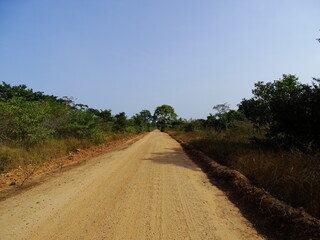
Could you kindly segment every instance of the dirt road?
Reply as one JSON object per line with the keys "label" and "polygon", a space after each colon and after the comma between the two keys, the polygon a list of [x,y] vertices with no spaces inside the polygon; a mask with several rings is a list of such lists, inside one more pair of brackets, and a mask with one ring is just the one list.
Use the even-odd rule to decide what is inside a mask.
{"label": "dirt road", "polygon": [[239,211],[227,198],[223,192],[211,185],[203,172],[186,156],[178,143],[166,134],[155,130],[126,149],[106,153],[88,160],[84,165],[56,174],[45,182],[30,189],[0,202],[0,239],[119,239],[123,240],[132,239],[172,239],[219,240],[262,239],[247,220],[242,217]]}

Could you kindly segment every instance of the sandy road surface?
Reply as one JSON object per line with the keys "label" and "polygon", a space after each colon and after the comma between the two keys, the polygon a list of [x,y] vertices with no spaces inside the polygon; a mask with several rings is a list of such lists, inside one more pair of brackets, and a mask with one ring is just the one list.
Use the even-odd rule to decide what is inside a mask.
{"label": "sandy road surface", "polygon": [[132,239],[184,239],[207,240],[221,239],[240,240],[263,239],[241,215],[236,207],[228,201],[224,193],[209,183],[204,173],[186,156],[178,143],[165,134],[155,130],[126,149],[107,153],[91,159],[83,165],[55,175],[40,185],[0,202],[0,239],[119,239],[123,240]]}

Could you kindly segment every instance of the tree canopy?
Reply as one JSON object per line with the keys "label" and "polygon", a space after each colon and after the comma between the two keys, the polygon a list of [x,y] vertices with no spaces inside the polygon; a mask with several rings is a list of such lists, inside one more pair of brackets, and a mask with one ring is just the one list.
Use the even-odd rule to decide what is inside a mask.
{"label": "tree canopy", "polygon": [[125,113],[122,112],[113,116],[111,110],[101,110],[90,108],[86,105],[82,104],[76,104],[72,98],[67,97],[59,98],[55,96],[47,95],[41,92],[35,92],[31,89],[28,89],[26,85],[12,86],[4,82],[0,86],[0,119],[1,123],[0,130],[0,143],[5,144],[17,144],[28,147],[35,144],[45,141],[51,138],[71,138],[86,139],[90,141],[99,142],[103,141],[105,133],[110,132],[138,132],[151,130],[151,126],[152,116],[149,110],[144,110],[139,113],[140,122],[133,119],[128,119]]}
{"label": "tree canopy", "polygon": [[154,113],[154,120],[156,123],[158,128],[163,131],[167,128],[171,127],[171,124],[177,119],[177,115],[173,107],[168,105],[162,105],[157,107]]}
{"label": "tree canopy", "polygon": [[319,124],[320,118],[320,91],[319,84],[314,83],[310,85],[300,83],[295,75],[283,75],[283,77],[277,81],[265,83],[259,82],[255,85],[255,89],[252,91],[254,95],[252,99],[243,99],[239,106],[239,110],[245,114],[247,118],[253,122],[257,127],[266,126],[269,137],[282,142],[288,145],[293,145],[305,149],[315,146],[320,146],[320,128]]}

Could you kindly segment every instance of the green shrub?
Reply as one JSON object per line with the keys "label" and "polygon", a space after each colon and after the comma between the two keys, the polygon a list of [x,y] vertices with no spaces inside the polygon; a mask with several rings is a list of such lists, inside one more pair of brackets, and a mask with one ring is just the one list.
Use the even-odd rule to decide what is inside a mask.
{"label": "green shrub", "polygon": [[17,143],[25,146],[29,146],[36,143],[43,141],[52,137],[55,131],[52,129],[46,128],[44,125],[45,120],[49,117],[49,112],[48,105],[43,102],[33,102],[25,101],[25,99],[19,97],[15,97],[5,102],[0,102],[0,108],[2,123],[1,130],[1,134],[2,140],[12,140]]}

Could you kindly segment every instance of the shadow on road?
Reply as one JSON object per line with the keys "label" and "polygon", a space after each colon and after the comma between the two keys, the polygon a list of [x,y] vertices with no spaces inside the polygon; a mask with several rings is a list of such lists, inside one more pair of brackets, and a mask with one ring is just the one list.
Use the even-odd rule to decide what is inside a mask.
{"label": "shadow on road", "polygon": [[145,160],[152,161],[159,164],[169,164],[174,165],[185,168],[195,171],[201,171],[201,168],[196,165],[185,153],[181,148],[165,148],[165,152],[154,152],[151,157],[142,159]]}
{"label": "shadow on road", "polygon": [[[158,164],[166,164],[177,165],[175,166],[186,168],[193,171],[201,171],[205,173],[208,177],[211,184],[217,187],[224,192],[232,203],[238,207],[244,217],[253,224],[258,232],[263,235],[266,239],[270,240],[283,239],[291,239],[276,231],[275,226],[271,226],[265,222],[265,218],[259,216],[255,210],[251,209],[248,205],[243,203],[241,196],[234,194],[229,185],[223,182],[219,182],[215,181],[213,177],[207,174],[196,162],[197,162],[193,157],[186,153],[183,149],[177,147],[175,148],[165,148],[163,152],[158,152],[152,153],[152,157],[142,159],[148,161],[152,161]],[[279,238],[277,237],[282,236]]]}

